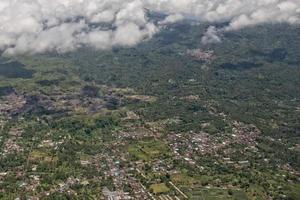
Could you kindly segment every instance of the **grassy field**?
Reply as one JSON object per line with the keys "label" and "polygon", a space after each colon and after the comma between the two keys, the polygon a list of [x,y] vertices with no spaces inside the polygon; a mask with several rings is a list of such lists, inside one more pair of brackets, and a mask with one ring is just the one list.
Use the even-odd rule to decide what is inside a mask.
{"label": "grassy field", "polygon": [[292,186],[291,197],[295,199],[299,199],[300,195],[300,184],[295,184],[297,185]]}
{"label": "grassy field", "polygon": [[133,144],[130,145],[128,149],[128,152],[135,158],[139,160],[143,160],[148,161],[158,158],[163,157],[168,155],[169,153],[168,147],[163,143],[160,141],[154,140],[151,140],[147,141],[143,141]]}
{"label": "grassy field", "polygon": [[245,193],[241,191],[236,190],[218,189],[200,189],[199,187],[199,190],[193,190],[191,193],[191,199],[194,200],[198,199],[207,200],[246,200],[248,199]]}
{"label": "grassy field", "polygon": [[170,191],[170,190],[166,185],[165,183],[162,183],[158,184],[154,184],[150,186],[150,188],[153,192],[153,193],[157,194],[166,193]]}
{"label": "grassy field", "polygon": [[175,174],[171,176],[172,183],[173,181],[175,184],[188,185],[192,185],[198,181],[194,178],[187,175],[183,173],[179,173],[181,174]]}

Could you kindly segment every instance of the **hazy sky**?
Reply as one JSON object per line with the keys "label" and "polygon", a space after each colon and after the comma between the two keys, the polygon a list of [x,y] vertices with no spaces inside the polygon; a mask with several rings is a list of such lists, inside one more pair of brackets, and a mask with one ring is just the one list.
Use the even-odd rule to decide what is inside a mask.
{"label": "hazy sky", "polygon": [[[0,47],[6,54],[27,53],[38,53],[50,51],[65,52],[71,51],[83,46],[89,46],[98,49],[106,49],[115,46],[133,46],[145,39],[152,37],[163,26],[167,24],[174,23],[187,17],[192,17],[200,21],[204,21],[212,23],[217,22],[229,22],[229,25],[220,29],[211,26],[203,36],[202,43],[217,42],[221,42],[218,33],[224,31],[232,31],[249,26],[265,23],[279,23],[283,22],[293,24],[300,24],[300,0],[0,0]],[[145,8],[164,13],[168,16],[155,26],[147,17]]]}

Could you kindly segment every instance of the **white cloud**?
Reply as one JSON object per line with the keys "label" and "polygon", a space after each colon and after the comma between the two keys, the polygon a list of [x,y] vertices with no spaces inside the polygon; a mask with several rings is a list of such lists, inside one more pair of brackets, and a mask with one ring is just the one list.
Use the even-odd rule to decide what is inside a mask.
{"label": "white cloud", "polygon": [[175,23],[184,19],[184,16],[181,14],[170,14],[172,15],[168,15],[164,20],[159,22],[159,25],[164,25],[171,24]]}
{"label": "white cloud", "polygon": [[119,44],[123,46],[131,46],[136,44],[140,41],[142,40],[143,36],[142,32],[139,29],[138,25],[137,25],[133,23],[128,23],[130,24],[125,24],[118,27],[115,33],[114,38],[114,44]]}
{"label": "white cloud", "polygon": [[228,31],[232,31],[249,26],[266,23],[281,23],[283,22],[293,24],[300,24],[300,0],[145,0],[150,8],[170,14],[179,14],[191,17],[200,21],[204,21],[213,23],[220,22],[229,22],[229,25],[218,30],[209,28],[201,40],[205,43],[210,41],[215,42],[219,41],[220,38],[218,37],[217,32]]}
{"label": "white cloud", "polygon": [[216,27],[212,26],[210,26],[207,30],[207,31],[202,38],[201,41],[203,44],[216,43],[222,42],[221,41],[221,40],[219,36],[218,35],[218,31]]}
{"label": "white cloud", "polygon": [[166,18],[157,24],[162,25],[176,22],[183,19],[185,16],[212,23],[219,22],[228,22],[229,25],[218,30],[215,28],[210,28],[201,40],[205,43],[211,41],[216,42],[220,39],[216,34],[222,31],[231,31],[246,27],[264,23],[281,23],[300,24],[300,0],[0,0],[0,49],[8,54],[23,53],[37,53],[49,51],[65,52],[74,50],[82,46],[90,46],[97,49],[105,49],[114,46],[132,46],[152,36],[159,29],[147,18],[145,8],[167,14]]}
{"label": "white cloud", "polygon": [[40,53],[50,51],[56,51],[61,53],[71,51],[83,46],[90,46],[97,49],[104,49],[111,48],[113,45],[118,46],[129,46],[134,45],[144,39],[151,37],[157,29],[147,18],[145,13],[143,1],[139,0],[43,0],[0,0],[0,47],[6,54],[35,53]]}
{"label": "white cloud", "polygon": [[92,31],[88,33],[83,33],[80,37],[83,44],[90,46],[96,49],[107,49],[111,47],[112,35],[112,31],[92,30],[94,31]]}

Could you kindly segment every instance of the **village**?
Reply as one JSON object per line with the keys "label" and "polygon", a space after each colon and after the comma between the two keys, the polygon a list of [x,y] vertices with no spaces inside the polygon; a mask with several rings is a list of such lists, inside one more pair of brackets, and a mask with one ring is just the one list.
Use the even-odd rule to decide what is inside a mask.
{"label": "village", "polygon": [[[182,200],[189,199],[193,188],[232,190],[238,190],[238,187],[226,182],[221,184],[218,179],[207,183],[203,181],[195,181],[193,177],[186,178],[192,181],[191,188],[185,188],[178,177],[182,177],[184,169],[194,170],[201,175],[211,174],[215,170],[222,168],[239,171],[249,171],[253,165],[261,166],[269,164],[269,159],[258,149],[261,131],[254,125],[232,120],[223,113],[217,113],[211,108],[211,114],[217,116],[230,123],[231,131],[224,133],[211,134],[205,131],[206,127],[210,126],[209,122],[201,124],[203,131],[190,131],[179,133],[165,131],[166,124],[173,123],[181,123],[179,119],[175,118],[162,121],[141,123],[142,117],[133,111],[122,108],[123,101],[136,101],[151,102],[156,101],[155,97],[129,94],[118,94],[118,90],[111,90],[108,95],[100,98],[92,88],[88,88],[92,91],[75,92],[71,95],[57,92],[50,98],[42,95],[36,98],[30,97],[14,92],[1,98],[0,103],[1,118],[0,123],[0,130],[6,130],[6,134],[0,136],[0,140],[3,144],[0,154],[4,159],[12,155],[24,156],[27,163],[25,167],[16,167],[10,171],[4,170],[0,172],[0,183],[4,183],[8,177],[14,174],[18,180],[17,184],[19,188],[30,194],[38,193],[43,184],[45,177],[42,166],[48,166],[53,170],[60,161],[56,154],[64,149],[66,144],[74,139],[69,133],[62,137],[55,138],[51,130],[39,138],[33,137],[35,145],[28,148],[27,144],[21,141],[27,133],[22,124],[25,119],[22,114],[36,108],[36,103],[49,111],[56,111],[70,113],[86,113],[91,114],[106,110],[111,106],[122,109],[122,117],[120,121],[123,127],[112,131],[107,142],[101,143],[101,152],[90,156],[81,151],[75,152],[74,163],[82,170],[92,170],[93,174],[88,177],[76,173],[57,182],[42,193],[42,196],[50,196],[55,193],[66,194],[76,197],[78,193],[75,188],[84,188],[96,184],[99,192],[100,199],[109,200],[143,199],[162,200]],[[35,123],[48,127],[47,119],[54,117],[56,112],[51,112],[47,118],[35,118]],[[288,165],[277,165],[279,169],[284,169],[292,174],[297,173]],[[194,101],[199,100],[199,96],[191,95],[181,99],[185,101]],[[12,119],[17,120],[15,124],[8,127],[5,125]],[[40,195],[33,196],[29,199],[42,199]],[[119,97],[116,101],[110,99]],[[239,145],[239,151],[234,150]],[[80,140],[77,144],[84,144]],[[277,142],[272,137],[272,142]],[[296,145],[295,150],[299,149]]]}

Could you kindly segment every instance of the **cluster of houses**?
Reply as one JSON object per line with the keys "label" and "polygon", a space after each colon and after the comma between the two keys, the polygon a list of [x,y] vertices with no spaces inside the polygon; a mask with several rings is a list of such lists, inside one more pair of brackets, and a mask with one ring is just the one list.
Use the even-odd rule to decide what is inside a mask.
{"label": "cluster of houses", "polygon": [[22,95],[16,94],[18,93],[13,92],[13,93],[7,95],[0,98],[0,113],[1,115],[5,115],[6,117],[10,117],[11,115],[15,113],[20,109],[26,104],[26,98]]}
{"label": "cluster of houses", "polygon": [[196,134],[197,133],[181,134],[172,134],[168,135],[167,140],[172,151],[174,155],[174,159],[181,160],[185,161],[191,165],[195,165],[196,163],[195,159],[194,159],[196,155],[210,155],[215,154],[217,150],[222,148],[225,144],[220,144],[215,141],[214,140],[209,134],[201,132],[202,133]]}
{"label": "cluster of houses", "polygon": [[187,50],[187,55],[191,56],[192,57],[197,60],[208,62],[209,62],[215,59],[214,51],[210,50],[206,51],[201,49],[193,49],[191,50]]}
{"label": "cluster of houses", "polygon": [[122,130],[114,133],[114,137],[115,136],[119,139],[123,140],[126,139],[126,140],[130,139],[135,140],[139,140],[145,138],[159,138],[161,137],[161,133],[159,131],[155,130],[148,130],[147,128],[140,126],[142,127],[128,127],[128,130]]}
{"label": "cluster of houses", "polygon": [[3,148],[1,154],[3,156],[5,156],[9,154],[14,154],[19,153],[23,151],[23,148],[18,144],[18,140],[22,138],[23,130],[23,129],[18,127],[14,127],[10,129],[8,133],[9,137],[4,142]]}
{"label": "cluster of houses", "polygon": [[197,133],[193,132],[182,134],[169,134],[166,139],[166,143],[167,142],[174,155],[174,159],[183,160],[188,163],[192,165],[196,165],[197,161],[195,160],[197,157],[207,155],[212,156],[217,159],[221,158],[221,162],[227,164],[233,164],[237,167],[242,167],[249,166],[250,162],[247,160],[231,161],[230,156],[233,152],[232,151],[231,145],[238,144],[246,146],[241,152],[242,153],[248,150],[254,152],[258,152],[257,145],[257,139],[260,134],[260,130],[253,125],[247,125],[243,123],[234,121],[232,125],[232,135],[224,134],[213,135],[203,132]]}
{"label": "cluster of houses", "polygon": [[23,151],[23,148],[19,145],[18,144],[16,140],[11,139],[7,139],[4,144],[4,146],[3,150],[1,154],[3,155],[1,156],[5,156],[9,154],[13,154],[14,152],[14,154],[19,153]]}
{"label": "cluster of houses", "polygon": [[251,125],[247,125],[245,124],[240,122],[234,121],[232,130],[233,132],[232,137],[233,137],[235,142],[243,144],[250,146],[256,145],[257,144],[256,141],[259,136],[261,133],[261,132],[256,126],[249,124]]}

